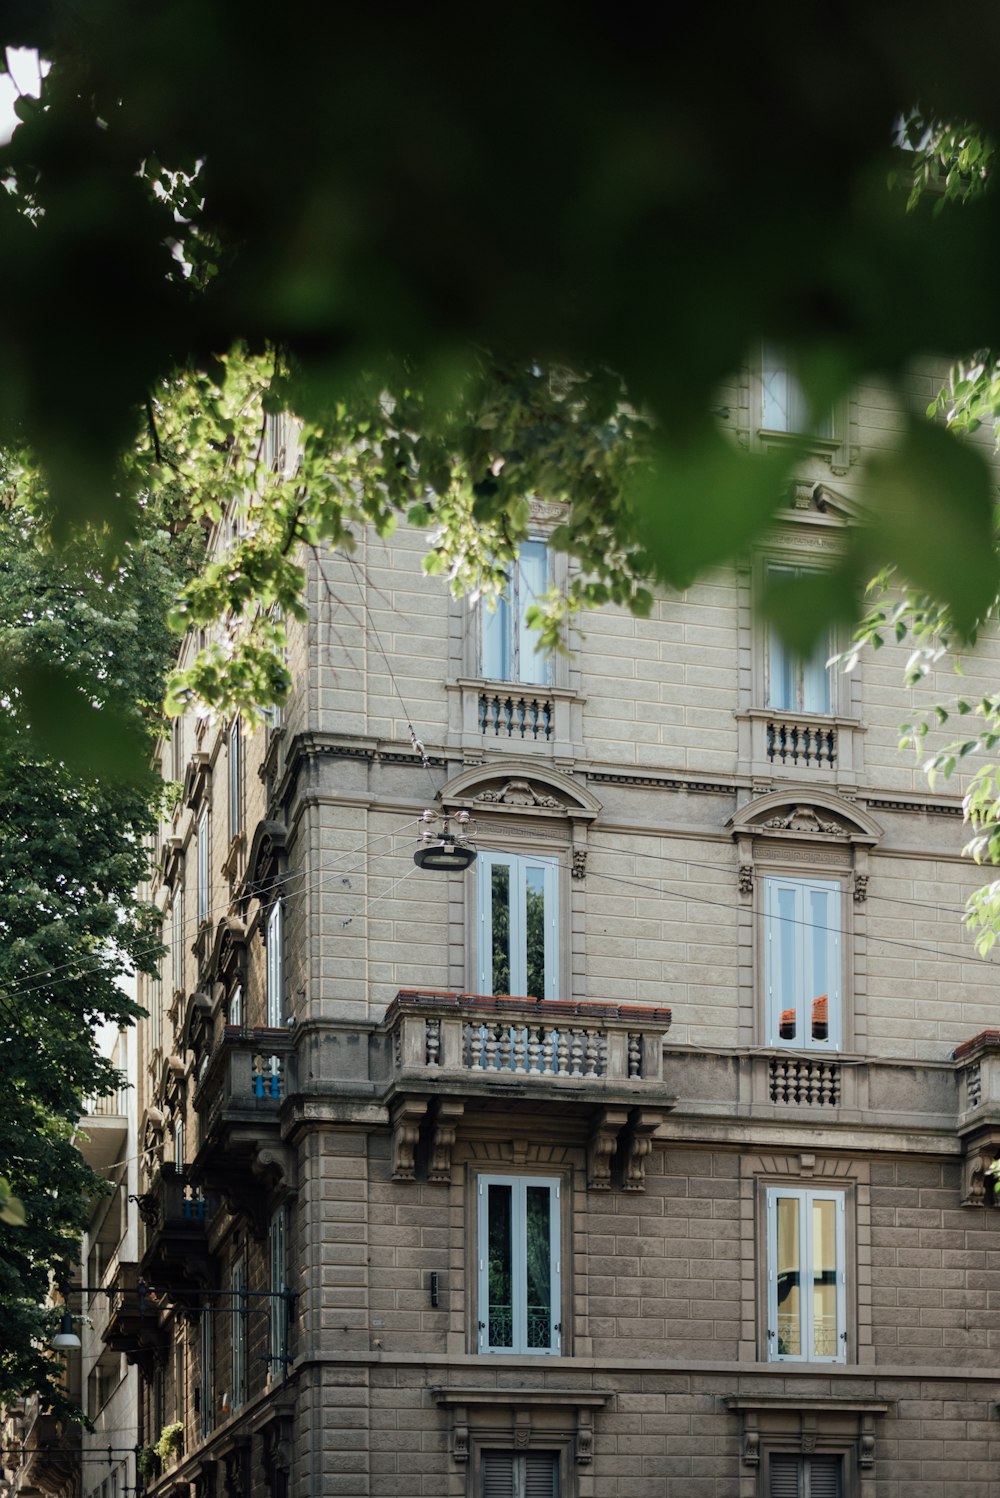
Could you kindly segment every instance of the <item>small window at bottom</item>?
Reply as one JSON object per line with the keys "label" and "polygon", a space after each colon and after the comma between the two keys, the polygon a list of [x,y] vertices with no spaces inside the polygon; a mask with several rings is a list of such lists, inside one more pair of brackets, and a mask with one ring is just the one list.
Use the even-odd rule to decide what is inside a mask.
{"label": "small window at bottom", "polygon": [[772,1453],[769,1462],[769,1498],[842,1498],[841,1460],[839,1456],[824,1455],[804,1457],[787,1454]]}
{"label": "small window at bottom", "polygon": [[558,1498],[558,1453],[553,1451],[533,1451],[519,1452],[485,1449],[481,1452],[482,1498]]}

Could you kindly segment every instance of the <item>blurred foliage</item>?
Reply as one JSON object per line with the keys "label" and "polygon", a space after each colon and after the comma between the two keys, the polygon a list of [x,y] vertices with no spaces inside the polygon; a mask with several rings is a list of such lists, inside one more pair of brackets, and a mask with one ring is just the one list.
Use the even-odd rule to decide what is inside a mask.
{"label": "blurred foliage", "polygon": [[[979,16],[975,48],[942,46],[939,11],[926,3],[849,7],[837,17],[789,5],[727,13],[628,10],[587,16],[563,6],[492,16],[488,46],[473,42],[458,10],[383,15],[290,3],[277,26],[253,28],[234,1],[171,0],[139,10],[124,0],[21,0],[4,8],[0,41],[37,48],[52,63],[40,101],[20,100],[21,124],[0,154],[0,270],[5,288],[5,335],[0,351],[0,444],[15,435],[39,454],[56,538],[97,517],[114,537],[128,535],[139,502],[184,445],[168,409],[186,401],[221,472],[211,477],[193,449],[188,484],[206,514],[245,478],[253,431],[243,432],[234,364],[245,359],[265,413],[279,400],[304,421],[303,473],[274,484],[239,552],[240,580],[210,575],[184,599],[183,618],[203,621],[217,604],[241,621],[239,646],[226,630],[174,696],[198,689],[222,704],[281,694],[280,619],[296,607],[296,542],[318,538],[346,543],[363,518],[385,529],[401,514],[435,527],[431,562],[459,590],[489,589],[526,524],[526,492],[569,498],[568,519],[553,538],[582,562],[574,602],[616,601],[646,611],[651,583],[680,586],[765,533],[796,460],[794,443],[765,463],[724,438],[715,411],[719,389],[764,337],[789,349],[814,409],[826,409],[869,373],[896,384],[915,356],[999,345],[1000,295],[992,266],[1000,203],[988,188],[989,140],[997,130],[1000,15]],[[860,580],[894,561],[969,624],[997,589],[982,461],[917,419],[862,483],[875,522],[825,589],[795,609],[800,647],[836,616],[855,617]],[[556,642],[567,601],[548,599],[543,629]],[[941,195],[963,197],[956,212],[936,212]],[[978,120],[977,132],[921,122]]]}
{"label": "blurred foliage", "polygon": [[[45,1350],[52,1314],[41,1309],[51,1274],[66,1278],[75,1266],[90,1199],[107,1184],[91,1172],[74,1143],[84,1098],[108,1095],[119,1083],[118,1074],[98,1050],[94,1028],[109,1021],[124,1026],[139,1012],[118,984],[129,971],[154,971],[160,947],[158,912],[140,897],[163,788],[149,764],[161,720],[159,706],[173,642],[166,625],[166,609],[180,582],[175,563],[185,553],[156,514],[143,510],[133,538],[110,548],[107,529],[78,531],[72,544],[55,549],[46,540],[47,491],[27,453],[6,458],[0,500],[0,654],[8,667],[0,718],[0,1040],[4,1106],[0,1113],[0,1154],[4,1183],[0,1228],[0,1400],[38,1389],[64,1407],[58,1365]],[[102,774],[89,763],[90,746],[116,735],[125,744],[109,745]],[[57,760],[48,751],[52,715],[58,716],[63,750]],[[58,684],[58,704],[48,695]]]}

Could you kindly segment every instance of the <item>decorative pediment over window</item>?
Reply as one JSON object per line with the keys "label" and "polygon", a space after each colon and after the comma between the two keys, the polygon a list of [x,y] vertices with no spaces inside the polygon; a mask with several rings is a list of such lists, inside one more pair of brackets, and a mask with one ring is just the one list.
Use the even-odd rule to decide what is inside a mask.
{"label": "decorative pediment over window", "polygon": [[742,1425],[742,1462],[753,1469],[760,1465],[762,1449],[781,1452],[820,1453],[841,1453],[848,1459],[853,1456],[859,1469],[871,1472],[875,1467],[876,1421],[895,1409],[896,1400],[841,1397],[835,1393],[821,1396],[796,1396],[794,1392],[786,1395],[724,1395],[724,1402],[729,1410],[740,1417]]}
{"label": "decorative pediment over window", "polygon": [[203,1043],[210,1041],[211,1019],[213,1006],[210,994],[203,990],[196,990],[189,995],[184,1011],[182,1033],[182,1044],[186,1050],[197,1052],[203,1049]]}
{"label": "decorative pediment over window", "polygon": [[255,896],[265,905],[270,903],[276,893],[274,880],[286,868],[288,831],[285,823],[272,820],[263,820],[257,824],[249,851],[241,894],[246,898]]}
{"label": "decorative pediment over window", "polygon": [[806,800],[784,790],[757,797],[739,810],[726,822],[739,849],[739,893],[748,896],[753,892],[755,866],[761,862],[789,862],[820,865],[838,865],[853,870],[853,897],[858,905],[866,899],[869,876],[868,853],[881,840],[882,830],[878,823],[855,804],[829,792],[815,791]]}
{"label": "decorative pediment over window", "polygon": [[501,765],[491,764],[476,766],[453,778],[440,793],[441,803],[446,810],[466,809],[480,815],[494,810],[501,812],[511,811],[527,817],[561,818],[586,824],[596,819],[601,810],[601,804],[585,786],[572,776],[532,761],[528,764],[515,760],[509,760]]}
{"label": "decorative pediment over window", "polygon": [[236,917],[226,916],[218,924],[207,970],[210,978],[226,986],[236,976],[240,976],[245,958],[247,931],[244,922]]}
{"label": "decorative pediment over window", "polygon": [[196,811],[205,799],[209,779],[211,772],[210,758],[207,753],[200,751],[192,755],[186,771],[183,788],[183,800],[185,805]]}
{"label": "decorative pediment over window", "polygon": [[824,483],[810,480],[797,480],[793,483],[790,495],[791,508],[800,512],[819,514],[833,520],[838,520],[846,524],[858,523],[864,520],[864,512],[858,504]]}

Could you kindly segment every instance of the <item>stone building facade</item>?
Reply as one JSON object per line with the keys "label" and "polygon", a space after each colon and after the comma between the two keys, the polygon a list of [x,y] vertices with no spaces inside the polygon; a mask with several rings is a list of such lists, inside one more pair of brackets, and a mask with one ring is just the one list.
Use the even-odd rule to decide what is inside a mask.
{"label": "stone building facade", "polygon": [[[986,1168],[1000,1149],[1000,1040],[995,981],[960,929],[963,900],[982,875],[959,856],[964,836],[957,787],[929,788],[896,742],[915,695],[901,685],[904,651],[890,644],[848,676],[826,669],[832,635],[807,663],[790,658],[753,609],[769,568],[807,577],[832,563],[853,520],[858,454],[890,441],[902,417],[873,386],[836,412],[816,437],[770,540],[746,563],[658,601],[646,621],[609,609],[587,618],[568,658],[541,661],[520,618],[526,600],[561,564],[544,547],[554,510],[537,503],[535,536],[496,615],[455,603],[419,567],[423,536],[362,537],[355,557],[309,557],[309,622],[291,631],[292,695],[280,718],[249,734],[239,722],[179,721],[163,769],[183,787],[161,843],[157,884],[169,950],[141,1032],[141,1240],[104,1333],[142,1372],[142,1443],[181,1426],[149,1489],[159,1495],[417,1498],[989,1498],[1000,1482],[1000,1220]],[[763,446],[788,440],[788,383],[768,355],[725,398],[737,441]],[[412,854],[447,813],[451,833],[473,830],[477,861],[452,873],[416,868]],[[997,646],[987,641],[969,676],[995,684]],[[918,374],[913,399],[926,404],[934,376]]]}

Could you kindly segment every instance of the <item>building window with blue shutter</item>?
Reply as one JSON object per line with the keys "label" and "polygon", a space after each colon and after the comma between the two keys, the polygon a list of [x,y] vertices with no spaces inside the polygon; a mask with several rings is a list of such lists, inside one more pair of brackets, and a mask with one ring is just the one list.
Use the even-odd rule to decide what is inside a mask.
{"label": "building window with blue shutter", "polygon": [[559,1498],[559,1453],[555,1451],[535,1450],[529,1449],[522,1452],[502,1449],[484,1448],[480,1454],[480,1498]]}
{"label": "building window with blue shutter", "polygon": [[546,999],[559,998],[558,953],[558,860],[551,858],[539,858],[499,852],[481,852],[477,861],[478,899],[478,991],[485,994],[527,996]]}
{"label": "building window with blue shutter", "polygon": [[767,1355],[769,1361],[845,1363],[847,1357],[845,1192],[786,1187],[768,1187],[766,1194],[767,1238]]}
{"label": "building window with blue shutter", "polygon": [[557,1355],[562,1347],[560,1299],[560,1181],[541,1177],[485,1175],[478,1177],[477,1247],[478,1263],[478,1352]]}
{"label": "building window with blue shutter", "polygon": [[834,1051],[842,1046],[842,949],[843,889],[838,880],[770,876],[763,880],[763,910],[764,971],[766,1006],[766,1045]]}
{"label": "building window with blue shutter", "polygon": [[552,681],[552,657],[538,651],[539,630],[528,625],[527,610],[540,601],[550,586],[550,568],[548,548],[543,540],[533,539],[522,543],[517,557],[509,571],[507,585],[492,609],[484,603],[481,610],[480,675],[485,679],[530,685],[546,685]]}

